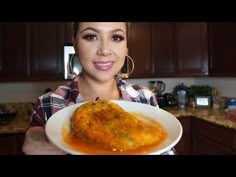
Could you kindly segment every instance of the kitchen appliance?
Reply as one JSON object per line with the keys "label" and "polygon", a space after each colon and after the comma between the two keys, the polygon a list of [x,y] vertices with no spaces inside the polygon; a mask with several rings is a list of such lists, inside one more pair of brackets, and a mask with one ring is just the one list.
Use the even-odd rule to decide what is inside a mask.
{"label": "kitchen appliance", "polygon": [[72,43],[65,43],[64,48],[64,79],[69,80],[67,79],[72,79],[81,71],[82,67],[79,61],[79,59],[77,55],[75,53],[74,48]]}
{"label": "kitchen appliance", "polygon": [[165,102],[165,106],[169,107],[167,106],[173,106],[177,105],[177,100],[175,96],[171,93],[165,93],[163,96],[165,101],[163,102]]}
{"label": "kitchen appliance", "polygon": [[14,121],[14,119],[16,116],[16,112],[6,111],[2,111],[0,108],[0,125],[4,125],[10,123],[13,119]]}
{"label": "kitchen appliance", "polygon": [[162,81],[149,81],[149,88],[156,94],[156,98],[159,106],[161,108],[166,107],[173,106],[177,105],[177,101],[175,97],[172,93],[165,93],[163,94],[164,90],[165,92],[165,87],[166,87],[164,82]]}
{"label": "kitchen appliance", "polygon": [[156,84],[155,82],[153,83],[154,85],[156,96],[157,101],[160,108],[165,107],[166,105],[166,101],[162,93],[165,91],[165,83],[162,81],[156,81]]}
{"label": "kitchen appliance", "polygon": [[156,90],[158,95],[161,95],[165,90],[165,83],[162,81],[156,81]]}
{"label": "kitchen appliance", "polygon": [[160,108],[167,107],[176,106],[177,104],[177,100],[173,94],[171,93],[165,93],[162,95],[156,95],[156,98],[158,102],[158,104]]}
{"label": "kitchen appliance", "polygon": [[[66,42],[64,45],[64,79],[69,80],[73,79],[75,76],[81,72],[82,68],[81,64],[80,64],[78,56],[75,54],[74,47],[72,43],[73,42]],[[118,73],[120,77],[124,79],[129,78],[129,75],[133,72],[134,66],[133,60],[127,56],[125,59],[125,60],[124,64],[119,73]],[[129,66],[129,61],[133,62],[132,63],[132,67],[131,72]]]}

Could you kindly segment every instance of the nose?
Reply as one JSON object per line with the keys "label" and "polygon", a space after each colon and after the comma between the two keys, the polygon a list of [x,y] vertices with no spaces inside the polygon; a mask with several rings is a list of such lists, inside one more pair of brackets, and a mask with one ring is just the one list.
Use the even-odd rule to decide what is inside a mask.
{"label": "nose", "polygon": [[104,40],[102,41],[101,41],[98,47],[97,54],[100,55],[106,56],[111,54],[111,51],[110,46],[108,41]]}

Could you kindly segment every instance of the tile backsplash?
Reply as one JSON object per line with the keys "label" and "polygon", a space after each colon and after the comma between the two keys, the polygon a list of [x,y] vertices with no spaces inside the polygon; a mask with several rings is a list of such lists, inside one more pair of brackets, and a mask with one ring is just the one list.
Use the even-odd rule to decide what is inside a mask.
{"label": "tile backsplash", "polygon": [[[36,102],[38,96],[44,93],[47,87],[48,88],[55,89],[57,86],[67,84],[65,83],[69,81],[63,81],[59,82],[48,82],[16,83],[0,83],[0,103],[5,103],[28,102]],[[193,85],[208,85],[210,86],[219,88],[221,90],[222,96],[231,97],[236,97],[236,78],[154,78],[148,78],[146,79],[128,79],[127,81],[130,83],[134,83],[141,84],[148,87],[149,85],[149,81],[152,80],[156,81],[159,80],[163,81],[166,85],[165,93],[166,92],[172,92],[174,86],[183,82],[184,84],[188,86]]]}

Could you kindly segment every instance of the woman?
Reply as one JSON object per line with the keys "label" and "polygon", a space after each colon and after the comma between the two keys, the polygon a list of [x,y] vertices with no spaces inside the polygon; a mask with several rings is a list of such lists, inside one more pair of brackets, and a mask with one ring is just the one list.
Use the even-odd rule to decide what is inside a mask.
{"label": "woman", "polygon": [[30,121],[31,128],[27,131],[23,148],[23,152],[26,154],[66,154],[66,153],[57,148],[48,141],[45,135],[44,126],[47,120],[52,114],[69,105],[86,101],[95,100],[98,96],[100,99],[119,100],[123,100],[146,103],[154,106],[158,106],[155,96],[150,90],[140,85],[130,85],[125,81],[120,78],[117,74],[123,66],[125,60],[125,56],[128,54],[127,43],[127,23],[123,22],[83,22],[77,23],[73,23],[73,35],[72,39],[76,53],[79,57],[82,68],[82,72],[71,82],[66,86],[60,86],[54,91],[40,96],[32,114]]}

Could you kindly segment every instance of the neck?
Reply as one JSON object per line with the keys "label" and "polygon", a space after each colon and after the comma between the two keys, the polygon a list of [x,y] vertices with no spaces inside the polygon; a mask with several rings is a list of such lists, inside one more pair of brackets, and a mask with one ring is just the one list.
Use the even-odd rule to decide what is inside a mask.
{"label": "neck", "polygon": [[112,100],[119,99],[120,97],[119,88],[118,90],[117,84],[115,78],[113,78],[107,81],[98,81],[82,75],[80,79],[79,87],[80,93],[84,100],[87,101],[92,101],[99,97],[99,99],[107,99]]}

